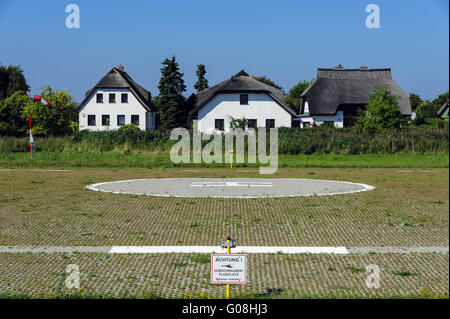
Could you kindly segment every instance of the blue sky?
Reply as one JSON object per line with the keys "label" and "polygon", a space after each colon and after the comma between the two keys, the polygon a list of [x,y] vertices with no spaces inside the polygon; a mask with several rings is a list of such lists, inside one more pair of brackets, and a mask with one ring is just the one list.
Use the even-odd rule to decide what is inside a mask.
{"label": "blue sky", "polygon": [[[300,1],[230,0],[226,1],[204,0],[141,1],[137,0],[119,1],[56,1],[0,0],[0,64],[22,65],[33,94],[38,93],[48,84],[57,89],[68,89],[79,103],[86,92],[111,68],[121,63],[133,79],[157,95],[157,86],[160,76],[161,61],[174,54],[179,62],[189,93],[193,92],[196,64],[205,63],[210,86],[244,69],[252,75],[266,75],[288,90],[299,81],[314,78],[318,67],[332,67],[339,64],[349,68],[368,66],[372,68],[391,67],[394,79],[408,92],[416,92],[428,100],[449,89],[449,0],[398,0],[378,1],[348,0],[342,1],[330,0]],[[366,6],[372,3],[380,5],[381,29],[366,29]],[[72,2],[80,7],[80,29],[66,29],[65,22],[67,15],[64,8]]]}

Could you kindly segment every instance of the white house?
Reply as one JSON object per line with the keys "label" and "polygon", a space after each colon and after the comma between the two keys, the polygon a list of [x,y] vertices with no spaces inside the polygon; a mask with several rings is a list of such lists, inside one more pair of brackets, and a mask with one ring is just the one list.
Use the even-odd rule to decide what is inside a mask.
{"label": "white house", "polygon": [[86,96],[79,106],[79,129],[95,131],[117,129],[124,125],[134,123],[142,130],[154,130],[156,127],[156,111],[151,101],[151,93],[132,80],[132,79],[124,70],[123,65],[110,70],[93,88],[86,92]]}
{"label": "white house", "polygon": [[198,123],[198,130],[204,133],[211,133],[221,131],[227,132],[230,128],[230,120],[247,118],[249,127],[291,127],[292,123],[292,119],[295,115],[295,111],[288,107],[285,102],[285,96],[282,91],[259,81],[250,76],[243,70],[230,78],[216,85],[199,92],[196,106],[189,114],[197,117]]}
{"label": "white house", "polygon": [[317,72],[317,79],[301,94],[302,100],[301,111],[299,117],[295,120],[300,120],[299,127],[309,127],[313,125],[320,125],[327,122],[332,123],[339,128],[352,126],[358,115],[358,109],[363,108],[369,103],[369,97],[374,88],[384,86],[388,88],[391,93],[397,97],[398,104],[402,115],[409,118],[412,112],[409,100],[409,94],[404,91],[392,78],[391,73],[391,69],[369,69],[365,66],[358,69],[346,69],[339,65],[334,68],[319,68]]}

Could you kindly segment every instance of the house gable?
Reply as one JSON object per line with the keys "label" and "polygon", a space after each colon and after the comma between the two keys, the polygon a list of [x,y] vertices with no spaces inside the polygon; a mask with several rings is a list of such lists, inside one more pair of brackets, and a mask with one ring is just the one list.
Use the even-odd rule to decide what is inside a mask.
{"label": "house gable", "polygon": [[200,131],[206,132],[214,130],[215,126],[215,120],[223,120],[225,124],[225,130],[228,131],[231,119],[240,119],[255,120],[258,127],[266,127],[266,120],[274,120],[276,127],[284,126],[290,128],[293,116],[277,103],[269,94],[265,93],[254,92],[248,93],[248,104],[240,105],[240,98],[241,92],[237,93],[228,93],[218,93],[197,111]]}
{"label": "house gable", "polygon": [[79,113],[83,109],[88,100],[90,100],[97,89],[128,89],[134,96],[139,102],[146,111],[151,112],[155,110],[151,101],[151,93],[147,90],[138,84],[124,71],[122,66],[117,68],[113,68],[91,89],[86,92],[86,95],[82,102],[79,105]]}
{"label": "house gable", "polygon": [[[130,89],[126,88],[121,89],[117,88],[110,89],[108,88],[99,88],[91,92],[90,96],[83,106],[79,111],[79,126],[80,130],[114,130],[125,124],[131,124],[133,120],[137,121],[136,125],[142,130],[152,129],[155,123],[149,122],[148,116],[153,113],[147,111],[133,94]],[[96,96],[98,94],[103,94],[103,103],[97,103]],[[127,94],[127,103],[121,103],[121,94]],[[109,103],[109,94],[115,94],[115,102]],[[106,117],[108,120],[108,125],[103,123],[102,117]],[[89,123],[89,116],[94,122],[94,124]],[[119,123],[119,115],[123,121],[123,123]]]}
{"label": "house gable", "polygon": [[221,94],[254,93],[267,94],[277,103],[289,113],[293,116],[295,115],[295,111],[290,108],[286,105],[284,93],[280,90],[259,81],[250,76],[243,70],[240,71],[229,79],[222,82],[216,85],[201,91],[198,93],[197,104],[195,108],[189,113],[192,115],[196,114],[201,108],[213,99],[216,95]]}

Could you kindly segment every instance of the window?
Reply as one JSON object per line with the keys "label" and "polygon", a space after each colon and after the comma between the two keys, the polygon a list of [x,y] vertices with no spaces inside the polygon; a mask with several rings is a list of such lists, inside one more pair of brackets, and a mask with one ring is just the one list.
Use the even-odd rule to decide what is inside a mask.
{"label": "window", "polygon": [[121,96],[121,103],[128,103],[128,94],[126,93],[122,93]]}
{"label": "window", "polygon": [[125,125],[125,115],[117,115],[117,125],[120,126]]}
{"label": "window", "polygon": [[96,99],[97,103],[103,103],[103,95],[102,93],[98,93],[96,96]]}
{"label": "window", "polygon": [[102,115],[102,126],[110,126],[110,115]]}
{"label": "window", "polygon": [[117,96],[113,93],[111,94],[109,94],[109,103],[116,103],[116,99],[114,98]]}
{"label": "window", "polygon": [[275,119],[266,119],[266,128],[275,128]]}
{"label": "window", "polygon": [[215,119],[215,129],[218,130],[224,131],[224,119]]}
{"label": "window", "polygon": [[139,115],[131,115],[131,123],[134,124],[139,125]]}
{"label": "window", "polygon": [[240,94],[240,104],[243,105],[248,105],[248,94]]}
{"label": "window", "polygon": [[95,115],[88,115],[88,126],[95,126],[96,124],[96,119]]}
{"label": "window", "polygon": [[255,119],[249,119],[248,122],[248,128],[251,128],[256,129],[257,127],[257,120]]}

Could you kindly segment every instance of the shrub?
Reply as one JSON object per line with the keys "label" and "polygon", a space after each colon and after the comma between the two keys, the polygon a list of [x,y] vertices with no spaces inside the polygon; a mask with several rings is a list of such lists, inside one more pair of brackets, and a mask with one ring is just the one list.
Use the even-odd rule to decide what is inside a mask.
{"label": "shrub", "polygon": [[438,128],[444,128],[448,129],[449,127],[449,121],[438,118],[425,118],[424,120],[425,124],[427,124],[433,127]]}
{"label": "shrub", "polygon": [[141,131],[139,127],[135,124],[131,123],[132,124],[127,124],[120,127],[119,130],[120,131],[132,131],[136,132]]}

